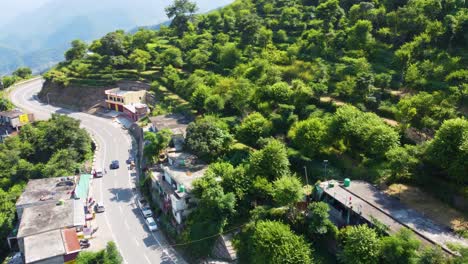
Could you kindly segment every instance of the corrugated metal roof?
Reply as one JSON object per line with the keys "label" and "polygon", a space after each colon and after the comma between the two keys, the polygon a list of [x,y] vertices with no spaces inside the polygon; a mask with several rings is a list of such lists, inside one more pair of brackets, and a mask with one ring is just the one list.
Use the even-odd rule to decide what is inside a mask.
{"label": "corrugated metal roof", "polygon": [[81,174],[80,177],[79,182],[75,189],[75,194],[76,198],[82,198],[86,199],[88,194],[90,184],[90,180],[92,175],[88,174]]}

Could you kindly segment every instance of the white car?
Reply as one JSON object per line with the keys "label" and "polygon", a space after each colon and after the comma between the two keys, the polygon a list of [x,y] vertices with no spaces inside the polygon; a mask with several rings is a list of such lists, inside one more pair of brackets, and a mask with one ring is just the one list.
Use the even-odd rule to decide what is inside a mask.
{"label": "white car", "polygon": [[145,218],[154,216],[153,215],[151,209],[148,205],[147,201],[144,198],[138,197],[137,196],[136,201],[137,205],[140,209],[142,213]]}
{"label": "white car", "polygon": [[95,171],[95,177],[98,178],[105,176],[104,175],[103,171],[100,169],[99,169]]}
{"label": "white car", "polygon": [[104,212],[105,211],[105,207],[104,207],[103,203],[97,203],[95,206],[95,212],[100,213]]}
{"label": "white car", "polygon": [[152,230],[152,232],[157,230],[158,228],[155,221],[152,217],[147,217],[149,218],[146,218],[145,222],[148,227],[151,232]]}
{"label": "white car", "polygon": [[148,218],[153,216],[152,212],[150,208],[151,207],[142,207],[141,210],[142,213],[145,218]]}

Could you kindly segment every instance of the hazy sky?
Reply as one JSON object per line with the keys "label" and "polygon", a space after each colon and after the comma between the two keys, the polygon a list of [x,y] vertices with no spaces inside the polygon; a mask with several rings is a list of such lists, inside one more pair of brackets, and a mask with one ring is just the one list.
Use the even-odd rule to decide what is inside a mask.
{"label": "hazy sky", "polygon": [[6,23],[11,19],[15,17],[21,13],[34,9],[51,0],[0,0],[0,26],[4,25]]}

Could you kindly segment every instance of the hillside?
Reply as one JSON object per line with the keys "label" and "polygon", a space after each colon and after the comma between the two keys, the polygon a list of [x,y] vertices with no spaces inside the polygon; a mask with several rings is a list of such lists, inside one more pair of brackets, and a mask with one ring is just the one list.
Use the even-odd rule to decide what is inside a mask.
{"label": "hillside", "polygon": [[[304,235],[317,251],[325,239],[319,231],[304,230],[304,222],[311,221],[291,208],[303,189],[297,190],[307,181],[314,183],[319,180],[348,178],[365,180],[380,185],[399,183],[415,185],[431,195],[464,212],[468,211],[468,123],[465,110],[468,104],[468,36],[465,31],[468,25],[468,10],[462,1],[425,0],[356,2],[347,0],[294,1],[239,0],[228,6],[205,15],[192,16],[188,6],[177,6],[170,26],[155,30],[142,29],[133,34],[117,31],[108,33],[88,46],[80,42],[68,51],[68,59],[44,75],[48,85],[100,87],[113,84],[120,80],[138,80],[152,83],[152,90],[159,103],[151,106],[154,114],[179,111],[199,118],[187,128],[188,148],[211,165],[207,176],[198,183],[196,194],[205,201],[188,219],[188,229],[181,240],[195,240],[243,224],[241,242],[263,235],[256,233],[254,224],[258,219],[279,220],[287,223],[288,227],[266,224],[263,231],[273,228],[286,236],[292,231]],[[262,247],[251,241],[238,246],[245,254],[240,257],[247,263],[277,263],[255,258],[255,246]],[[194,258],[206,256],[208,242],[186,247]],[[467,224],[452,228],[461,235],[468,236]],[[310,263],[309,258],[296,251],[297,263]],[[338,232],[326,225],[327,234],[336,237]],[[381,263],[376,256],[375,261],[355,263]],[[408,134],[421,135],[418,141]],[[289,241],[301,244],[292,236]]]}
{"label": "hillside", "polygon": [[[164,9],[171,1],[167,0],[160,1],[144,0],[131,1],[125,0],[113,0],[93,1],[89,0],[79,1],[71,1],[51,0],[45,2],[44,5],[28,8],[26,12],[18,15],[0,24],[0,46],[4,46],[8,50],[0,49],[0,58],[7,57],[13,59],[5,60],[0,60],[0,75],[9,73],[19,66],[30,66],[35,72],[44,70],[51,65],[63,59],[63,53],[73,39],[79,39],[90,41],[110,31],[118,29],[128,30],[138,26],[151,25],[161,23],[167,20]],[[205,0],[199,0],[200,12],[206,12],[232,2],[229,0],[225,0],[213,2]]]}

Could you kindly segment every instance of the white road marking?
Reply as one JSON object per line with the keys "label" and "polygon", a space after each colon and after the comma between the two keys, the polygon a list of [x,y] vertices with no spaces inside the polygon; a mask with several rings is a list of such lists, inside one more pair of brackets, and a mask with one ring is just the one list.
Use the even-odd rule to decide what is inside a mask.
{"label": "white road marking", "polygon": [[148,263],[152,264],[151,263],[151,262],[149,258],[148,258],[146,254],[143,254]]}
{"label": "white road marking", "polygon": [[119,206],[119,211],[120,209],[121,214],[123,214],[123,210],[121,206]]}
{"label": "white road marking", "polygon": [[140,246],[140,245],[137,239],[134,237],[134,240],[138,247]]}

